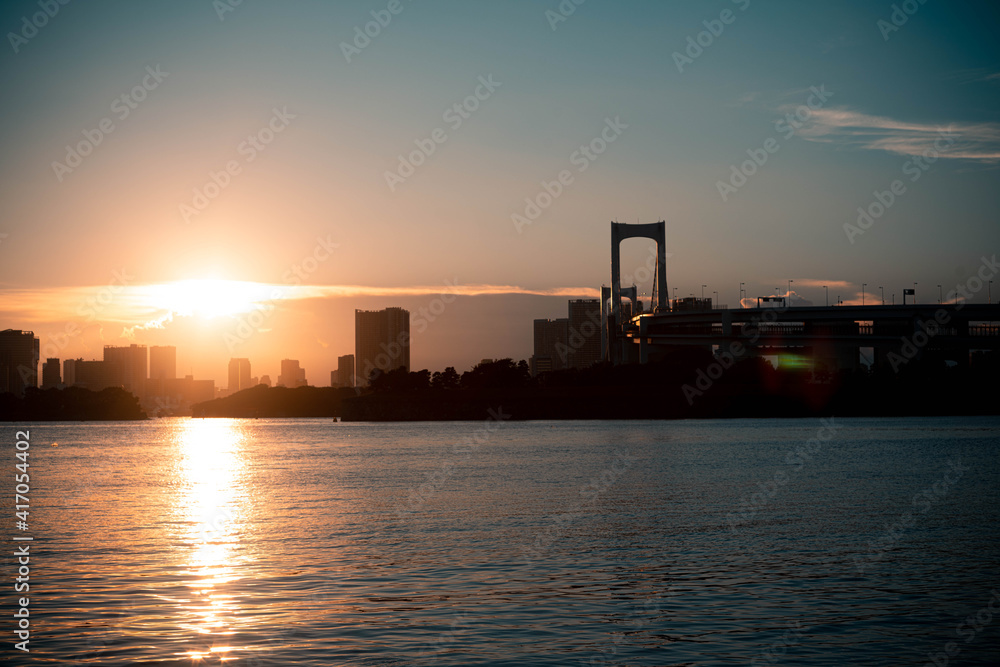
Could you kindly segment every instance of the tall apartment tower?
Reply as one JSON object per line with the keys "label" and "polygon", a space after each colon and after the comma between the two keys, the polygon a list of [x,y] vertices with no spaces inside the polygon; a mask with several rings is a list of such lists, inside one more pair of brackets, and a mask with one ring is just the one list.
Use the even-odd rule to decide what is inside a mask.
{"label": "tall apartment tower", "polygon": [[61,384],[60,361],[58,358],[47,358],[43,366],[41,389],[57,388]]}
{"label": "tall apartment tower", "polygon": [[121,346],[104,346],[104,361],[112,366],[114,375],[112,379],[112,384],[121,386],[141,399],[145,395],[147,372],[147,347],[133,344],[127,347]]}
{"label": "tall apartment tower", "polygon": [[338,367],[335,373],[332,386],[345,387],[355,387],[355,355],[349,354],[338,357]]}
{"label": "tall apartment tower", "polygon": [[169,380],[176,379],[176,346],[151,346],[149,349],[149,378],[152,380]]}
{"label": "tall apartment tower", "polygon": [[596,299],[569,300],[569,366],[573,368],[586,368],[601,360],[601,309],[600,300]]}
{"label": "tall apartment tower", "polygon": [[23,397],[26,387],[38,387],[38,367],[40,348],[39,339],[34,336],[33,332],[8,329],[0,332],[0,393],[10,392]]}
{"label": "tall apartment tower", "polygon": [[280,362],[281,372],[278,378],[277,385],[292,388],[307,385],[305,374],[305,369],[300,367],[298,360],[284,359]]}
{"label": "tall apartment tower", "polygon": [[233,358],[229,360],[228,371],[228,390],[230,394],[252,387],[251,378],[251,368],[249,359],[245,358]]}
{"label": "tall apartment tower", "polygon": [[569,348],[568,344],[569,332],[569,320],[564,318],[554,320],[538,319],[533,320],[533,330],[534,338],[533,355],[531,359],[531,373],[536,376],[540,373],[568,368],[569,362]]}
{"label": "tall apartment tower", "polygon": [[401,367],[410,370],[410,342],[409,311],[398,307],[392,307],[377,311],[355,310],[355,335],[356,339],[355,364],[358,385],[367,385],[371,372],[376,369],[385,372]]}

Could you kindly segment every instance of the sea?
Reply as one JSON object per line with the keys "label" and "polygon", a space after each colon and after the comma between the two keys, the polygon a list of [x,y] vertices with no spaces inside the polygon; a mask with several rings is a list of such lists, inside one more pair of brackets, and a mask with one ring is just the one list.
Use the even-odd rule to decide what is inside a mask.
{"label": "sea", "polygon": [[498,406],[479,421],[439,423],[346,423],[325,419],[161,419],[139,422],[63,422],[4,424],[0,447],[3,525],[0,663],[12,665],[288,666],[294,665],[1000,665],[1000,417],[957,417],[515,422]]}

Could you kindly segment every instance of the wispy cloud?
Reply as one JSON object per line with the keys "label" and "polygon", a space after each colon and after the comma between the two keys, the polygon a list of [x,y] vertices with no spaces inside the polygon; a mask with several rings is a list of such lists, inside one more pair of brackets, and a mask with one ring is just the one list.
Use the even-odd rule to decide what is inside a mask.
{"label": "wispy cloud", "polygon": [[32,289],[0,289],[0,316],[21,321],[42,322],[97,321],[123,324],[125,337],[133,336],[137,330],[163,328],[177,316],[203,315],[209,317],[239,315],[260,305],[311,299],[329,299],[359,297],[434,297],[444,294],[459,296],[520,295],[599,298],[600,290],[590,287],[526,288],[514,285],[496,285],[486,284],[462,285],[455,280],[437,285],[421,286],[303,285],[270,284],[242,281],[211,280],[120,286],[112,294],[106,287],[59,287]]}
{"label": "wispy cloud", "polygon": [[[883,151],[906,156],[923,155],[928,149],[936,151],[940,158],[960,159],[991,162],[1000,160],[1000,123],[949,123],[941,125],[907,122],[881,116],[874,116],[842,107],[813,109],[809,118],[795,134],[809,141],[837,144],[862,149]],[[942,136],[955,139],[943,151],[941,143],[935,148],[935,141],[941,140]]]}

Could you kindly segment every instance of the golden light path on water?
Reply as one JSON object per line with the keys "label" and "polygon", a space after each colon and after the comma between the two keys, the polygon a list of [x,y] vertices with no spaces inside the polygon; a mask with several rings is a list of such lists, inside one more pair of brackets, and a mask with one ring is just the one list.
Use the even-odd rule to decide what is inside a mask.
{"label": "golden light path on water", "polygon": [[234,422],[227,420],[188,420],[183,425],[179,439],[182,472],[185,482],[178,500],[181,519],[187,527],[185,539],[191,551],[187,564],[188,585],[191,590],[187,619],[180,627],[207,641],[197,641],[199,648],[186,651],[183,655],[192,658],[195,664],[208,657],[225,662],[226,654],[234,650],[226,639],[236,632],[232,624],[239,610],[228,585],[239,579],[234,550],[238,544],[240,523],[245,514],[235,493],[241,471],[246,464],[243,451],[245,437]]}

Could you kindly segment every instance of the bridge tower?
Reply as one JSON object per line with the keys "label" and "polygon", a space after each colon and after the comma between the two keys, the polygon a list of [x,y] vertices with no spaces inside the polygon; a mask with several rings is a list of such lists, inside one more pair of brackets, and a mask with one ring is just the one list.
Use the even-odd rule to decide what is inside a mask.
{"label": "bridge tower", "polygon": [[620,245],[623,240],[630,238],[648,238],[657,242],[657,260],[655,270],[654,292],[655,296],[654,313],[660,313],[669,311],[666,271],[665,220],[654,223],[630,224],[611,222],[611,242],[612,248],[611,269],[612,315],[609,336],[609,347],[611,351],[611,362],[620,363],[620,344],[616,341],[614,335],[621,326],[621,303],[622,293],[620,263]]}

